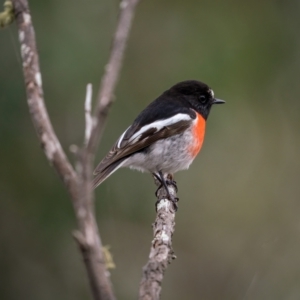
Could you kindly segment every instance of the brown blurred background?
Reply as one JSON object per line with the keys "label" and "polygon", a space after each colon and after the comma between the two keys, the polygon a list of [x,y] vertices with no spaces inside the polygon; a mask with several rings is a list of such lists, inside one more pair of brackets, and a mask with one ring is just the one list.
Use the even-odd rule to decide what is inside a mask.
{"label": "brown blurred background", "polygon": [[[300,299],[300,140],[299,136],[300,124],[300,67],[300,4],[299,0],[279,1],[253,1],[143,0],[138,8],[116,96],[98,155],[99,160],[140,111],[157,96],[176,82],[187,79],[198,79],[210,84],[218,98],[226,99],[226,105],[214,107],[208,121],[206,140],[201,154],[188,171],[176,174],[180,200],[173,243],[177,258],[168,269],[163,284],[162,299],[182,300],[249,299]],[[0,31],[0,293],[0,299],[61,300],[91,299],[85,271],[71,233],[76,226],[68,195],[40,148],[29,116],[25,96],[16,26]],[[118,1],[79,0],[75,1],[57,0],[45,1],[31,0],[30,4],[37,37],[47,107],[56,131],[66,151],[70,144],[82,144],[84,129],[83,105],[86,83],[91,82],[97,90],[110,47],[111,36],[116,24]],[[155,187],[150,176],[124,169],[117,172],[97,190],[97,216],[104,244],[110,244],[117,267],[111,274],[116,294],[122,300],[136,299],[142,266],[146,263],[152,236],[151,224],[154,219]]]}

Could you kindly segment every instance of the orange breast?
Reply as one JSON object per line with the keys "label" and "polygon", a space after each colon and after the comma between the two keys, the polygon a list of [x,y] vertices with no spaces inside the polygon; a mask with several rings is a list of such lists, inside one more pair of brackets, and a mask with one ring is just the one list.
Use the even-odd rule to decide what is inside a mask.
{"label": "orange breast", "polygon": [[191,155],[195,157],[197,155],[201,148],[204,140],[205,131],[206,121],[201,115],[197,113],[197,116],[195,124],[193,128],[192,129],[192,133],[194,137],[194,142],[189,149]]}

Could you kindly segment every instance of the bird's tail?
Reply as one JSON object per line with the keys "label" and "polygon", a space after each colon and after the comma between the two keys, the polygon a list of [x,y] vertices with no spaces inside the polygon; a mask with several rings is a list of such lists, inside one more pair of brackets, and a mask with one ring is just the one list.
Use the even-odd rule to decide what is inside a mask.
{"label": "bird's tail", "polygon": [[125,163],[126,158],[124,158],[117,161],[102,169],[101,168],[100,163],[99,165],[94,172],[94,175],[96,175],[93,180],[92,183],[94,189],[98,186],[104,181],[112,174],[118,169]]}

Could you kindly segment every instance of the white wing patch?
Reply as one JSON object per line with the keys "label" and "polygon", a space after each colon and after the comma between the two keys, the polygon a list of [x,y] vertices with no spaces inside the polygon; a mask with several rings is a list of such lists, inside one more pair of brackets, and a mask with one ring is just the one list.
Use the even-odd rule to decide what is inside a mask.
{"label": "white wing patch", "polygon": [[124,136],[128,130],[131,126],[129,126],[120,137],[117,144],[117,147],[120,148],[120,146],[124,137]]}
{"label": "white wing patch", "polygon": [[[188,121],[193,119],[187,114],[179,113],[167,119],[158,121],[148,124],[144,126],[138,131],[134,134],[132,136],[129,141],[132,143],[143,134],[143,133],[151,128],[156,128],[156,131],[158,131],[167,126],[177,123],[181,121]],[[118,142],[118,146],[119,144],[121,142]],[[124,135],[120,136],[123,137],[123,136]]]}

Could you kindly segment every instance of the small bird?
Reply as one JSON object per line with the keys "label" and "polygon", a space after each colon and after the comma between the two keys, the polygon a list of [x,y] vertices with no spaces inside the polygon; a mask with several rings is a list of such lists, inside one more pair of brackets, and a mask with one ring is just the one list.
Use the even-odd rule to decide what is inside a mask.
{"label": "small bird", "polygon": [[165,176],[188,168],[201,149],[204,139],[206,123],[212,105],[225,103],[225,101],[215,98],[213,90],[204,83],[194,80],[187,80],[176,84],[166,91],[144,109],[137,117],[134,121],[123,133],[116,142],[104,159],[99,163],[94,172],[95,177],[93,181],[93,187],[95,188],[99,185],[120,167],[127,167],[144,172],[149,172],[153,174],[165,188],[169,199],[176,205],[177,199],[172,198],[167,187],[167,183],[173,183],[177,189],[175,181],[166,182]]}

